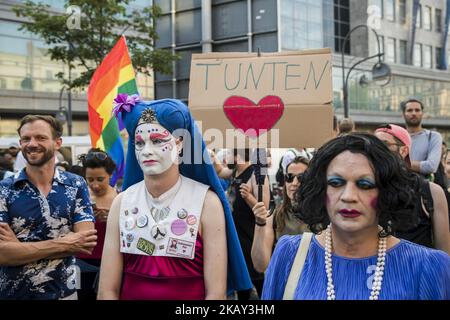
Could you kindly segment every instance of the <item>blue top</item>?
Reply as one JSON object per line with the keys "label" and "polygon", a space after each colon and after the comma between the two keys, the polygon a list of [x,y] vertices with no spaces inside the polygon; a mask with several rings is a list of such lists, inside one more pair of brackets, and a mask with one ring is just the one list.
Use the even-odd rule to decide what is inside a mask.
{"label": "blue top", "polygon": [[438,132],[425,129],[417,133],[410,134],[412,142],[410,153],[410,157],[411,161],[420,161],[420,173],[425,175],[436,172],[437,169],[441,160],[442,136]]}
{"label": "blue top", "polygon": [[[398,244],[387,250],[384,274],[379,299],[384,300],[446,300],[450,299],[450,257],[444,252],[427,248],[401,239]],[[377,256],[365,258],[346,258],[332,254],[332,271],[336,300],[368,300],[370,294],[376,266]],[[295,236],[283,236],[278,242],[266,273],[262,297],[263,300],[282,300],[285,287],[299,244],[301,235]],[[300,280],[300,283],[295,290],[294,299],[301,300],[326,300],[327,281],[325,269],[325,251],[314,236],[310,246]]]}
{"label": "blue top", "polygon": [[[87,186],[82,177],[55,169],[51,192],[45,198],[29,180],[24,169],[18,173],[0,182],[0,222],[7,222],[20,242],[36,242],[57,238],[72,231],[74,224],[86,221],[94,221],[92,209]],[[75,292],[76,288],[75,260],[73,256],[65,258],[51,260],[45,259],[21,266],[6,266],[0,267],[0,299],[56,299],[67,296]]]}

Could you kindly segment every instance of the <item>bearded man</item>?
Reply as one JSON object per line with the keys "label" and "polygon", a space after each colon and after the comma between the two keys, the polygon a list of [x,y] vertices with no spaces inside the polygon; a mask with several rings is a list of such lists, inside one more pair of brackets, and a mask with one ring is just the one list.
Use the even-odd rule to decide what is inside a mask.
{"label": "bearded man", "polygon": [[76,299],[77,279],[79,277],[74,256],[80,253],[91,253],[95,246],[97,239],[93,214],[86,183],[81,177],[55,168],[55,152],[61,148],[62,125],[51,116],[27,115],[21,121],[18,130],[22,152],[27,162],[26,167],[14,175],[0,182],[0,299]]}

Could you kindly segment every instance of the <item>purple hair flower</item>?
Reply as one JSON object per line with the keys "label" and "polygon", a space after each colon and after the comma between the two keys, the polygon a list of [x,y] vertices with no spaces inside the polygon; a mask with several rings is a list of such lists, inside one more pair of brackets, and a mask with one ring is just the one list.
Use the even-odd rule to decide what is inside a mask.
{"label": "purple hair flower", "polygon": [[140,101],[141,101],[138,95],[134,94],[130,96],[126,93],[122,93],[117,95],[118,96],[114,99],[114,103],[113,114],[114,114],[116,118],[118,118],[118,114],[123,111],[130,112],[132,108],[133,107]]}

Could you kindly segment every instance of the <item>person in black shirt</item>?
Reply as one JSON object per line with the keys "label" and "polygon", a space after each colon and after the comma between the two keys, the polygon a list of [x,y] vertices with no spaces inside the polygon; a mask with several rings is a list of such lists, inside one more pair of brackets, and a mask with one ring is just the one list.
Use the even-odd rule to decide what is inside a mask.
{"label": "person in black shirt", "polygon": [[[449,246],[450,242],[449,223],[447,201],[443,189],[438,185],[432,182],[428,182],[420,176],[411,172],[415,177],[415,185],[413,186],[417,191],[418,210],[417,215],[417,225],[413,228],[398,231],[396,236],[416,243],[441,250],[450,253]],[[411,139],[406,129],[396,125],[390,124],[375,129],[375,136],[384,142],[390,150],[396,153],[404,159],[408,167],[410,166],[409,157],[409,152],[411,144]]]}
{"label": "person in black shirt", "polygon": [[[250,160],[250,149],[233,149],[233,162],[228,164],[228,167],[223,166],[215,157],[213,152],[210,153],[216,171],[220,178],[226,179],[231,178],[231,183],[228,194],[232,209],[233,218],[251,279],[259,296],[261,296],[264,278],[264,274],[256,271],[251,258],[251,250],[254,236],[255,224],[255,217],[252,211],[252,207],[257,203],[258,191],[254,171],[254,166]],[[270,192],[269,181],[266,175],[263,187],[263,201],[268,209],[270,200]],[[238,291],[238,300],[247,300],[250,298],[251,290]]]}

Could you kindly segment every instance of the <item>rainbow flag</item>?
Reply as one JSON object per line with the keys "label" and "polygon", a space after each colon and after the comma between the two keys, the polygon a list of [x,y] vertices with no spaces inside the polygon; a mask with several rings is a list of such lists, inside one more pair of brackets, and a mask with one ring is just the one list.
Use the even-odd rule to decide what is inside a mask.
{"label": "rainbow flag", "polygon": [[116,172],[112,176],[111,182],[112,186],[119,178],[123,176],[125,163],[124,156],[124,147],[120,135],[120,131],[124,127],[119,125],[117,120],[112,113],[114,99],[119,93],[138,94],[134,71],[131,62],[125,38],[122,35],[118,41],[96,70],[90,82],[88,89],[88,110],[91,141],[91,145],[107,152],[115,162],[117,166]]}

